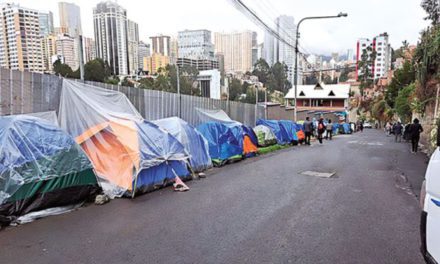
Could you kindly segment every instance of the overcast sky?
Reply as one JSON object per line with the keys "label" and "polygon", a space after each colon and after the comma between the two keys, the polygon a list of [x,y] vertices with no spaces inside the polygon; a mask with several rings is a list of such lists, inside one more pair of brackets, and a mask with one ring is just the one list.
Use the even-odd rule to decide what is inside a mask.
{"label": "overcast sky", "polygon": [[[420,0],[298,0],[242,0],[247,4],[264,20],[269,24],[279,15],[292,15],[296,21],[306,16],[333,15],[341,12],[347,12],[349,16],[345,18],[326,20],[306,21],[301,26],[301,36],[300,45],[308,52],[322,54],[337,52],[345,53],[348,48],[355,48],[356,40],[361,37],[371,38],[383,32],[388,32],[393,47],[398,48],[403,40],[408,40],[412,45],[417,42],[420,31],[429,24],[422,19],[425,15],[424,11],[420,6]],[[255,25],[246,17],[232,6],[229,0],[117,0],[118,3],[127,9],[128,18],[138,23],[139,27],[141,40],[149,40],[149,36],[160,33],[171,35],[177,35],[177,31],[188,29],[208,29],[212,31],[229,31],[250,29],[258,32],[260,43],[264,39],[262,30]],[[69,0],[81,7],[82,24],[84,35],[93,37],[93,20],[92,9],[101,0]],[[50,10],[54,13],[55,26],[59,25],[57,0],[14,0],[22,6],[41,10]],[[10,1],[0,0],[0,2],[12,2]]]}

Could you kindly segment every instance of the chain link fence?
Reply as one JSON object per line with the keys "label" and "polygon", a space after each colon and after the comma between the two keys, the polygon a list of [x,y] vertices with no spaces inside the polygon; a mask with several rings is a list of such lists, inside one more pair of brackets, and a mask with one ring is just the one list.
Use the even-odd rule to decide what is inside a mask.
{"label": "chain link fence", "polygon": [[[186,95],[179,96],[178,94],[159,91],[94,82],[87,81],[86,83],[107,89],[118,91],[125,94],[146,120],[155,120],[175,116],[179,116],[188,122],[193,125],[199,125],[199,120],[196,108],[209,109],[222,109],[234,120],[250,126],[254,126],[257,118],[265,118],[265,110],[264,106],[231,101],[220,100]],[[62,78],[53,75],[25,72],[0,68],[0,116],[7,115],[22,114],[35,112],[54,111],[58,111],[62,86]]]}

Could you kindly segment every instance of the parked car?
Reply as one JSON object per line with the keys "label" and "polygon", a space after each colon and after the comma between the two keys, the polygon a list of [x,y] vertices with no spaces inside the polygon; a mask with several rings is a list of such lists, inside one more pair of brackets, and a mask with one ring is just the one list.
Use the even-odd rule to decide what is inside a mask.
{"label": "parked car", "polygon": [[440,173],[439,175],[440,167],[440,132],[437,138],[437,148],[431,157],[425,176],[425,180],[423,183],[420,195],[420,203],[422,208],[420,228],[422,245],[421,248],[422,253],[427,263],[440,263],[440,195]]}
{"label": "parked car", "polygon": [[372,125],[368,122],[364,122],[363,127],[366,128],[372,128]]}

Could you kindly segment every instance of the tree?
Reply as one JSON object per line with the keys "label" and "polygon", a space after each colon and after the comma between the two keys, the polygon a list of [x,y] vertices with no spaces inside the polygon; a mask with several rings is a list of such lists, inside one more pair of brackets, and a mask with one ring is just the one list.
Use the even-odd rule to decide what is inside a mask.
{"label": "tree", "polygon": [[405,87],[414,82],[416,77],[415,73],[415,69],[410,61],[405,61],[402,68],[395,71],[392,79],[386,90],[385,96],[387,104],[391,106],[392,107],[394,107],[394,103],[398,95],[400,90],[401,90]]}
{"label": "tree", "polygon": [[287,72],[288,68],[286,64],[278,62],[271,67],[271,73],[268,80],[266,85],[270,91],[274,91],[276,90],[285,93],[291,88],[291,84],[288,80],[288,77]]}
{"label": "tree", "polygon": [[105,62],[101,59],[97,58],[88,62],[84,65],[84,79],[90,81],[103,82],[108,79],[111,75],[111,71],[109,66],[107,62]]}
{"label": "tree", "polygon": [[425,17],[425,20],[431,20],[432,25],[438,25],[440,22],[440,2],[437,0],[423,0],[421,4],[422,8],[425,10],[428,15],[429,16]]}
{"label": "tree", "polygon": [[363,50],[361,57],[361,61],[359,61],[359,67],[360,71],[359,78],[361,83],[360,86],[361,94],[363,94],[363,89],[368,87],[372,85],[374,77],[372,71],[369,69],[373,66],[376,56],[376,51],[373,50],[371,46],[368,46],[367,48]]}
{"label": "tree", "polygon": [[261,58],[255,63],[254,67],[254,71],[253,69],[252,75],[254,75],[258,77],[259,81],[265,84],[266,84],[268,80],[271,73],[271,71],[270,67],[266,61],[262,58]]}
{"label": "tree", "polygon": [[395,101],[395,110],[403,122],[410,122],[412,116],[411,107],[411,102],[412,94],[414,93],[415,89],[415,84],[413,83],[409,85],[400,90],[397,97]]}
{"label": "tree", "polygon": [[128,77],[126,77],[122,80],[121,85],[123,86],[134,87],[134,83],[130,81]]}
{"label": "tree", "polygon": [[339,79],[339,82],[344,82],[348,81],[349,77],[350,69],[348,65],[346,65],[341,71]]}
{"label": "tree", "polygon": [[229,86],[229,100],[234,101],[238,101],[241,95],[247,91],[245,89],[243,93],[243,87],[245,84],[242,85],[240,80],[233,78],[230,83]]}
{"label": "tree", "polygon": [[152,78],[143,78],[139,81],[140,83],[140,84],[138,88],[147,89],[153,89],[154,83],[154,79]]}
{"label": "tree", "polygon": [[[180,85],[180,91],[182,94],[195,95],[200,95],[200,90],[197,84],[197,77],[199,74],[198,68],[191,66],[184,66],[179,68],[179,72],[180,78],[179,77]],[[177,71],[176,66],[172,65],[168,65],[165,67],[165,71],[168,72],[168,75],[171,86],[170,92],[177,92]]]}
{"label": "tree", "polygon": [[56,60],[53,64],[53,70],[56,75],[59,75],[63,77],[69,78],[73,78],[73,71],[69,65],[63,63],[62,64],[60,60]]}

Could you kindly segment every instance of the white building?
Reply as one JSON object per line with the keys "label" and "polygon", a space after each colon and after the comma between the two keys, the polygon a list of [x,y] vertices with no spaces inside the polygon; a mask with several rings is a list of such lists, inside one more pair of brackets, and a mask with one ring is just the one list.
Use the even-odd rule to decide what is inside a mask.
{"label": "white building", "polygon": [[96,58],[95,43],[94,39],[92,38],[84,37],[82,38],[83,42],[83,53],[84,63],[86,63]]}
{"label": "white building", "polygon": [[179,58],[185,58],[199,60],[215,60],[214,51],[214,46],[211,40],[211,32],[208,30],[186,30],[178,32],[178,54]]}
{"label": "white building", "polygon": [[244,73],[252,70],[253,65],[254,55],[257,56],[257,49],[254,49],[257,43],[256,38],[256,33],[248,30],[248,31],[225,33],[214,33],[215,51],[217,53],[224,54],[224,68],[226,73],[237,73],[239,72]]}
{"label": "white building", "polygon": [[128,45],[127,36],[127,11],[115,2],[107,1],[105,2],[101,2],[93,9],[95,42],[96,46],[96,54],[97,58],[100,58],[109,63],[112,73],[116,75],[129,75]]}
{"label": "white building", "polygon": [[285,63],[288,67],[288,78],[293,84],[293,77],[295,58],[295,52],[294,48],[296,35],[296,25],[293,17],[291,16],[282,15],[275,19],[275,29],[278,35],[287,42],[287,44],[275,37],[269,32],[265,31],[264,49],[264,53],[263,58],[267,61],[270,66],[278,62]]}
{"label": "white building", "polygon": [[49,35],[41,38],[42,52],[44,66],[44,70],[47,72],[52,72],[53,70],[53,66],[52,57],[57,55],[56,42],[57,37],[53,35]]}
{"label": "white building", "polygon": [[77,70],[79,68],[78,55],[78,44],[76,39],[72,37],[71,37],[67,34],[63,35],[59,35],[56,40],[56,54],[62,56],[64,59],[64,63],[68,65],[73,71]]}
{"label": "white building", "polygon": [[41,36],[40,35],[39,12],[35,10],[22,7],[16,4],[0,4],[0,67],[3,67],[22,71],[26,70],[28,71],[43,72],[44,70]]}
{"label": "white building", "polygon": [[199,81],[201,92],[201,96],[204,97],[215,99],[221,99],[221,82],[220,84],[221,76],[220,71],[216,69],[212,69],[214,70],[210,70],[200,71],[198,76],[197,79]]}
{"label": "white building", "polygon": [[[389,37],[387,33],[383,33],[376,37],[371,40],[364,38],[359,39],[357,43],[356,54],[356,67],[357,79],[360,72],[359,66],[359,62],[362,61],[362,55],[365,49],[369,57],[374,50],[376,53],[376,57],[374,62],[369,67],[372,73],[373,79],[378,79],[384,77],[386,77],[388,72],[391,68],[392,50],[389,41]],[[370,48],[370,50],[367,49]]]}
{"label": "white building", "polygon": [[60,27],[62,29],[62,33],[66,33],[73,37],[78,35],[82,35],[81,19],[80,12],[80,7],[74,3],[60,2],[58,4],[59,9]]}
{"label": "white building", "polygon": [[138,24],[130,20],[128,20],[127,25],[127,32],[128,50],[129,72],[131,74],[135,74],[139,68],[139,31]]}
{"label": "white building", "polygon": [[148,44],[140,40],[138,48],[138,53],[139,57],[138,60],[139,64],[138,68],[140,69],[144,69],[144,58],[150,57],[151,55],[150,48],[150,44]]}

